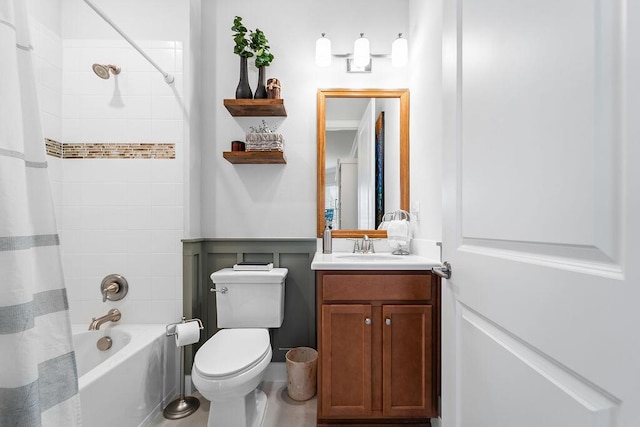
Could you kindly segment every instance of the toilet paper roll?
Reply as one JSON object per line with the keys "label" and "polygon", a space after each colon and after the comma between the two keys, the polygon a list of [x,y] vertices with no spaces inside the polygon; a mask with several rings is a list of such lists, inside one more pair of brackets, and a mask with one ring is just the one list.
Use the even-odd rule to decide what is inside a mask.
{"label": "toilet paper roll", "polygon": [[177,324],[175,330],[175,338],[176,346],[179,347],[195,343],[199,341],[200,337],[200,331],[198,322],[188,322]]}

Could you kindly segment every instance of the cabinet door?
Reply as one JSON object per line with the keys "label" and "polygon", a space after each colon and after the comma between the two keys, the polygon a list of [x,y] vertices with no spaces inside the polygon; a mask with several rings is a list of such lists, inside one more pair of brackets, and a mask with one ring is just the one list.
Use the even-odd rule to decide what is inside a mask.
{"label": "cabinet door", "polygon": [[383,412],[384,416],[407,417],[428,417],[437,415],[437,409],[434,400],[435,393],[434,356],[432,306],[428,305],[386,305],[382,307],[383,349]]}
{"label": "cabinet door", "polygon": [[322,305],[320,363],[321,361],[321,416],[365,416],[371,414],[371,305],[336,305]]}

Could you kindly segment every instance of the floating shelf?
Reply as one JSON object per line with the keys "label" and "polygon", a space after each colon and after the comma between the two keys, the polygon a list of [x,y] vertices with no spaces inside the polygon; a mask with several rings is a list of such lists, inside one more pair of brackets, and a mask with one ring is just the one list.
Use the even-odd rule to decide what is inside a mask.
{"label": "floating shelf", "polygon": [[232,164],[286,164],[286,159],[283,152],[279,151],[253,151],[249,152],[243,151],[227,151],[223,153],[223,157]]}
{"label": "floating shelf", "polygon": [[287,113],[285,108],[283,99],[224,99],[224,105],[233,117],[270,116],[275,116],[286,117]]}

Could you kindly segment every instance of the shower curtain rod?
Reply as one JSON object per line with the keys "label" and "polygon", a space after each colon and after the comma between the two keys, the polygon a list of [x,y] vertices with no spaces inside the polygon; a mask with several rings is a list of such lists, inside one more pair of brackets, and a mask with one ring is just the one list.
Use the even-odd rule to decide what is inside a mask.
{"label": "shower curtain rod", "polygon": [[172,74],[167,73],[154,61],[121,29],[100,9],[93,3],[89,0],[83,0],[89,6],[106,22],[115,30],[134,48],[152,65],[164,76],[164,79],[167,84],[170,84],[174,82],[174,78]]}

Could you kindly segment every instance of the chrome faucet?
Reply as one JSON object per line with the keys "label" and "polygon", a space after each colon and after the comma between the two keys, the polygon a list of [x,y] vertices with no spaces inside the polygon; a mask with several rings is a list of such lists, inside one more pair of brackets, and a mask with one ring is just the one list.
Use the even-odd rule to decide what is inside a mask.
{"label": "chrome faucet", "polygon": [[89,330],[99,330],[100,326],[105,323],[109,321],[114,322],[121,320],[121,312],[117,309],[111,309],[106,315],[96,318],[95,316],[92,320],[89,326]]}
{"label": "chrome faucet", "polygon": [[365,234],[361,240],[356,239],[354,244],[353,253],[361,253],[366,254],[371,253],[375,253],[373,241],[375,240],[369,238],[369,236]]}

